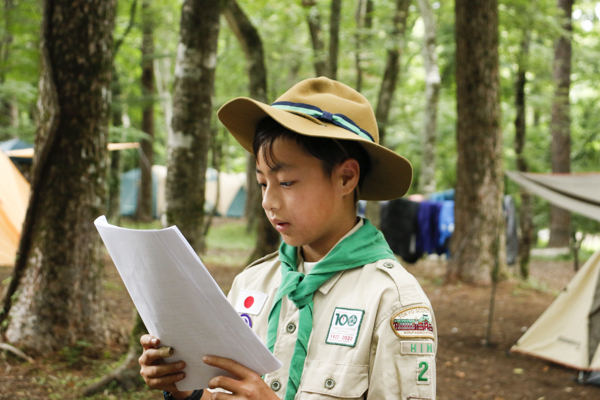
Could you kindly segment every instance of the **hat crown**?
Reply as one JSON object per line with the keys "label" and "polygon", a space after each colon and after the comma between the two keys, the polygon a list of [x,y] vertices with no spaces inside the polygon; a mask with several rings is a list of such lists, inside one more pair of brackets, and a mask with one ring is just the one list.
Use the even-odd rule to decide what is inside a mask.
{"label": "hat crown", "polygon": [[317,107],[332,114],[342,114],[371,135],[375,143],[379,143],[379,138],[378,129],[375,116],[372,108],[368,100],[361,94],[355,90],[344,84],[325,77],[307,79],[302,81],[295,85],[278,98],[275,102],[283,102],[302,103]]}

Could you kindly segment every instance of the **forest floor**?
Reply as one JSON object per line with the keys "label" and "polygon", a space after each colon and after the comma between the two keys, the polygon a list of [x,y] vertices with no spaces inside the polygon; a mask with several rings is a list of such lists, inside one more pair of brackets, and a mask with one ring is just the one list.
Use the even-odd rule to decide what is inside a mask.
{"label": "forest floor", "polygon": [[[479,399],[502,400],[541,400],[600,399],[600,387],[580,385],[576,381],[578,372],[539,359],[509,353],[510,348],[542,313],[574,275],[572,260],[535,258],[530,265],[531,278],[527,283],[512,278],[504,281],[498,286],[492,325],[491,345],[486,345],[491,287],[474,287],[462,284],[444,284],[445,262],[440,260],[423,260],[405,267],[417,277],[431,301],[436,317],[439,341],[437,357],[437,396],[438,400]],[[126,338],[132,323],[132,303],[110,259],[107,255],[104,287],[112,326],[120,333],[117,340],[100,355],[90,356],[86,351],[87,344],[81,343],[79,347],[66,348],[50,356],[36,357],[36,364],[29,364],[7,352],[0,352],[0,399],[79,399],[83,388],[118,366],[126,351]],[[214,230],[225,239],[207,243],[209,249],[203,260],[223,290],[227,292],[235,275],[242,269],[251,248],[252,239],[245,239],[244,245],[232,248],[231,232],[243,230],[242,221],[217,221]],[[114,384],[90,399],[162,399],[161,393],[150,391],[142,385],[134,390],[125,391]],[[10,268],[0,268],[0,293],[10,273]]]}

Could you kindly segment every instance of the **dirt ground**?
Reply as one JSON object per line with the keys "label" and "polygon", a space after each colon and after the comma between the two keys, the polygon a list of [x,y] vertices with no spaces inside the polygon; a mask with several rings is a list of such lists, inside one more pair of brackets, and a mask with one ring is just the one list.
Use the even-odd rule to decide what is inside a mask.
{"label": "dirt ground", "polygon": [[[533,260],[531,267],[532,282],[525,284],[511,278],[498,286],[493,319],[491,345],[485,343],[488,322],[491,287],[474,287],[458,284],[444,285],[445,262],[438,260],[423,260],[414,265],[408,265],[407,269],[417,277],[431,300],[437,320],[439,343],[437,358],[437,394],[439,400],[475,399],[506,400],[534,399],[541,400],[600,399],[600,387],[579,385],[576,381],[577,372],[539,359],[509,353],[510,348],[541,314],[574,274],[571,262]],[[126,348],[123,339],[98,358],[86,356],[84,349],[66,349],[49,357],[38,357],[34,365],[27,363],[6,352],[0,352],[0,399],[70,399],[81,398],[81,389],[98,377],[116,367]],[[105,290],[113,324],[121,330],[124,339],[132,323],[132,304],[113,265],[107,257]],[[125,392],[112,386],[92,398],[128,399],[163,398],[159,393],[152,393],[142,387],[133,391]],[[207,266],[224,291],[228,290],[232,280],[241,267],[230,267],[214,263]],[[0,268],[0,282],[10,275],[10,268]]]}

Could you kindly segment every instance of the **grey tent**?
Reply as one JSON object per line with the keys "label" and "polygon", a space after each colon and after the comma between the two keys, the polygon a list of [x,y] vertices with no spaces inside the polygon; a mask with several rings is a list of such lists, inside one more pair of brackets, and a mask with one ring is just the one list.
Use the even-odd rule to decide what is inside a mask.
{"label": "grey tent", "polygon": [[[586,383],[600,384],[600,251],[596,251],[557,298],[519,340],[510,351],[531,355],[590,373],[584,374],[582,381]],[[508,177],[527,190],[547,200],[557,206],[588,217],[600,222],[600,173],[566,174],[540,174],[505,171]]]}

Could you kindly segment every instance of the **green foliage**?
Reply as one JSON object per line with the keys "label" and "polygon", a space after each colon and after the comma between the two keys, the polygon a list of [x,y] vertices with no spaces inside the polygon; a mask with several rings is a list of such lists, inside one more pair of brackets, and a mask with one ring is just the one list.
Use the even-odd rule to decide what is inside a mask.
{"label": "green foliage", "polygon": [[[550,172],[550,136],[551,102],[553,92],[552,67],[554,40],[563,32],[555,0],[501,0],[499,4],[499,47],[504,167],[515,170],[514,133],[514,84],[518,63],[523,62],[527,67],[527,137],[524,153],[532,172]],[[572,168],[574,172],[597,171],[600,157],[600,114],[598,108],[600,93],[596,84],[600,78],[600,7],[598,1],[580,0],[575,3],[573,15],[573,54],[571,100],[572,136]],[[0,98],[10,100],[18,110],[18,125],[0,121],[0,140],[15,136],[33,142],[39,64],[41,5],[40,0],[19,0],[11,10],[0,9],[0,38],[11,36],[7,60],[0,60]],[[313,53],[306,18],[307,11],[299,1],[275,2],[264,0],[248,0],[238,2],[258,30],[263,42],[266,65],[269,101],[273,101],[298,80],[314,76]],[[417,181],[421,167],[425,78],[422,52],[424,28],[415,3],[410,6],[405,39],[400,44],[401,72],[388,126],[387,145],[412,161],[415,179],[411,194],[419,186]],[[141,92],[141,0],[119,0],[114,37],[121,44],[115,57],[115,78],[120,86],[121,94],[112,98],[112,106],[123,111],[123,125],[110,128],[110,140],[120,142],[141,140],[141,105],[146,101]],[[454,2],[431,1],[437,22],[437,52],[442,83],[439,101],[436,180],[438,190],[454,187],[456,179],[456,111]],[[155,25],[155,65],[163,90],[154,96],[155,116],[155,163],[165,165],[167,156],[168,110],[174,79],[182,1],[155,0],[151,4],[150,12]],[[376,108],[387,50],[393,47],[392,29],[393,1],[373,0],[372,28],[364,28],[359,32],[363,38],[361,57],[364,75],[362,92]],[[219,39],[214,102],[214,111],[233,97],[248,95],[247,62],[239,43],[223,17]],[[355,52],[357,28],[355,18],[356,2],[344,2],[342,6],[338,79],[354,87],[356,81]],[[222,150],[222,170],[230,172],[245,171],[246,153],[215,118],[216,139]],[[316,6],[321,16],[323,36],[327,50],[329,39],[329,2],[319,1]],[[128,170],[139,166],[139,153],[134,150],[121,151],[122,170]],[[547,203],[535,199],[536,227],[547,226]],[[529,57],[523,60],[519,46],[526,34],[531,38]],[[595,227],[576,218],[576,226],[591,232]],[[516,194],[519,190],[512,182],[506,182],[506,193]],[[131,21],[131,7],[136,4],[135,20]]]}

